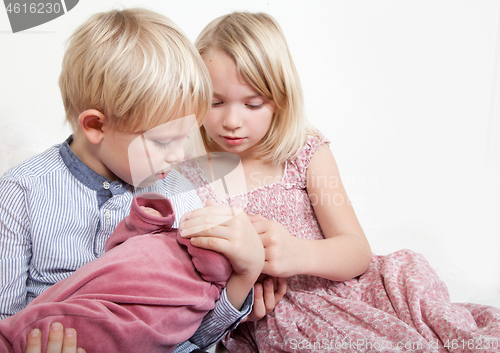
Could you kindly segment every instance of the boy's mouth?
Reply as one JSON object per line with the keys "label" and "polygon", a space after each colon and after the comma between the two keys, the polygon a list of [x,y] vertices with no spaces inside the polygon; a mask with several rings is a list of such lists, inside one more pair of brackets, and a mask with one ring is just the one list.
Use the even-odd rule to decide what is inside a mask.
{"label": "boy's mouth", "polygon": [[243,142],[244,138],[240,137],[222,136],[226,142],[227,143],[230,145],[238,145]]}
{"label": "boy's mouth", "polygon": [[155,176],[159,179],[165,179],[165,178],[171,171],[171,169],[167,169],[169,170],[163,170],[155,174]]}

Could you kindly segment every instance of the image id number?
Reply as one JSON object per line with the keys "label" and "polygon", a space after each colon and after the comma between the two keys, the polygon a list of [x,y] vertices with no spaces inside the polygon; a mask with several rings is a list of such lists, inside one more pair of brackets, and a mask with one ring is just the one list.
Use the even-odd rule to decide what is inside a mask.
{"label": "image id number", "polygon": [[25,14],[29,13],[33,14],[38,13],[44,13],[48,14],[55,13],[60,13],[62,10],[60,3],[31,3],[29,4],[9,3],[5,10],[9,13],[13,13],[17,14],[21,13]]}

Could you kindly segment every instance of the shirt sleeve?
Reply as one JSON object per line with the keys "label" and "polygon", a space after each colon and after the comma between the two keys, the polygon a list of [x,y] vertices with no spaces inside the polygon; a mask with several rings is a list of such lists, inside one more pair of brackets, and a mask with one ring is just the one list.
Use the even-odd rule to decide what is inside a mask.
{"label": "shirt sleeve", "polygon": [[173,353],[187,353],[199,348],[205,349],[213,345],[217,342],[228,332],[236,328],[239,324],[251,311],[253,304],[253,288],[249,293],[241,309],[237,310],[229,301],[227,297],[226,288],[224,288],[219,299],[215,304],[215,308],[205,316],[199,328],[189,341],[183,343],[177,346]]}
{"label": "shirt sleeve", "polygon": [[19,183],[12,179],[4,176],[0,181],[0,320],[21,310],[27,305],[27,290],[26,283],[28,276],[28,268],[31,255],[31,241],[28,212],[25,202],[24,190]]}

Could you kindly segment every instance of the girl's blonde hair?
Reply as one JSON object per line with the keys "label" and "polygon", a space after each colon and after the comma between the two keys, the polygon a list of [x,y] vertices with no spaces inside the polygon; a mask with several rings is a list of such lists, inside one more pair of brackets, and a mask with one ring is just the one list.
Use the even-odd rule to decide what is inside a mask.
{"label": "girl's blonde hair", "polygon": [[[240,74],[259,94],[274,101],[276,106],[273,118],[269,130],[257,148],[260,158],[266,162],[280,164],[294,157],[305,143],[307,135],[318,135],[317,131],[310,125],[305,117],[303,105],[303,96],[300,81],[283,33],[277,22],[269,14],[261,13],[234,12],[215,19],[204,28],[196,40],[195,45],[201,55],[210,51],[221,51],[233,59]],[[202,135],[207,150],[209,137],[202,126]]]}
{"label": "girl's blonde hair", "polygon": [[178,117],[195,114],[199,123],[203,122],[210,109],[212,96],[210,77],[208,71],[195,47],[169,19],[157,13],[143,9],[127,9],[95,14],[80,26],[69,39],[68,45],[64,57],[59,82],[67,119],[75,132],[79,129],[78,120],[80,113],[88,109],[95,109],[104,114],[112,127],[124,132],[134,132],[145,131]]}

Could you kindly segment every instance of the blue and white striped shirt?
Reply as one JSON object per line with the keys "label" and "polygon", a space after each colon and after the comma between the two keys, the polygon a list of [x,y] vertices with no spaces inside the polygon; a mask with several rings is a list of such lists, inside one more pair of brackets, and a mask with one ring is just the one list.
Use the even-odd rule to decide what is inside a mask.
{"label": "blue and white striped shirt", "polygon": [[[105,242],[118,224],[129,212],[132,199],[135,195],[146,192],[155,192],[165,195],[171,200],[178,220],[185,212],[203,206],[191,184],[176,171],[170,172],[167,177],[146,188],[136,188],[120,180],[111,181],[93,171],[74,155],[69,146],[72,140],[71,136],[65,143],[55,146],[9,170],[0,179],[0,319],[9,316],[24,308],[31,301],[50,286],[69,276],[78,268],[103,254]],[[247,299],[246,306],[239,312],[230,305],[224,292],[217,304],[216,310],[208,314],[199,330],[201,335],[196,341],[204,346],[219,338],[229,326],[246,315],[251,307],[251,300]],[[187,342],[186,351],[191,351]]]}

